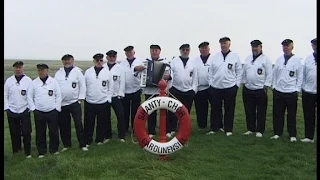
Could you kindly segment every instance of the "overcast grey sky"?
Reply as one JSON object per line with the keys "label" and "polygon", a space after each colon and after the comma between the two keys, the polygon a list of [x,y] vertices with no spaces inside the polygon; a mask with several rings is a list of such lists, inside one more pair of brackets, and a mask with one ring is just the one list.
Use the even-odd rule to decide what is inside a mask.
{"label": "overcast grey sky", "polygon": [[118,51],[119,58],[125,58],[123,48],[128,45],[135,46],[137,56],[143,58],[149,55],[149,44],[159,44],[162,48],[162,55],[168,58],[179,55],[178,47],[184,43],[190,43],[192,48],[191,53],[193,57],[199,54],[197,46],[201,41],[209,41],[212,54],[220,50],[218,39],[224,36],[230,37],[232,41],[231,49],[239,53],[242,60],[251,53],[249,42],[254,39],[260,39],[263,43],[264,53],[274,60],[282,54],[281,41],[287,38],[293,39],[295,46],[294,53],[303,58],[312,52],[310,44],[310,40],[316,37],[316,0],[163,0],[159,1],[153,0],[5,0],[4,29],[4,52],[5,59],[12,58],[41,59],[60,59],[63,54],[70,53],[78,60],[91,60],[93,55],[99,52],[104,53],[111,49]]}

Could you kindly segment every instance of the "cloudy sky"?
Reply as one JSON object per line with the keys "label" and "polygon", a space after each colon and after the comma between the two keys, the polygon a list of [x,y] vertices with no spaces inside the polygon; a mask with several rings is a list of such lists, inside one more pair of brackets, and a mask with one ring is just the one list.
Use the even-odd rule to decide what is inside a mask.
{"label": "cloudy sky", "polygon": [[93,55],[99,52],[104,53],[111,49],[117,50],[120,58],[125,58],[123,48],[128,45],[135,46],[137,57],[144,58],[148,56],[150,44],[159,44],[162,48],[162,56],[170,58],[179,54],[178,47],[184,43],[188,43],[192,46],[191,57],[199,54],[197,46],[203,41],[209,41],[212,54],[220,50],[218,41],[219,37],[228,36],[232,41],[232,50],[238,52],[243,60],[250,52],[250,40],[259,39],[263,42],[264,51],[273,61],[282,54],[281,41],[287,38],[293,39],[295,46],[295,54],[303,58],[311,53],[310,40],[316,37],[316,0],[201,0],[133,0],[32,0],[5,0],[4,29],[4,52],[5,59],[44,59],[57,60],[67,53],[73,54],[77,60],[91,60]]}

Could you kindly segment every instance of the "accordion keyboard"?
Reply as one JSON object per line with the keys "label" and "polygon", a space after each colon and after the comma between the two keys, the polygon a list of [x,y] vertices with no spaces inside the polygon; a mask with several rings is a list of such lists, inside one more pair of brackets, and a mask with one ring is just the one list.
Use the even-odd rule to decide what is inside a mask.
{"label": "accordion keyboard", "polygon": [[144,68],[146,69],[142,71],[141,74],[141,78],[140,87],[146,87],[147,79],[147,72],[148,64],[148,60],[144,60],[146,61],[143,61],[142,66],[146,67]]}

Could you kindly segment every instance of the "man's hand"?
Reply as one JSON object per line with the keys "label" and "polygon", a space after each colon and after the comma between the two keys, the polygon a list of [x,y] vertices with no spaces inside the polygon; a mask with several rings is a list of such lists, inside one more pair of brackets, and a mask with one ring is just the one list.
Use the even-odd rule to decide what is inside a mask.
{"label": "man's hand", "polygon": [[136,71],[140,72],[146,69],[144,66],[140,65],[141,66],[137,66],[133,69]]}
{"label": "man's hand", "polygon": [[165,80],[171,80],[172,79],[170,75],[164,75],[163,78]]}
{"label": "man's hand", "polygon": [[263,88],[266,94],[268,93],[268,86],[264,86],[264,88]]}

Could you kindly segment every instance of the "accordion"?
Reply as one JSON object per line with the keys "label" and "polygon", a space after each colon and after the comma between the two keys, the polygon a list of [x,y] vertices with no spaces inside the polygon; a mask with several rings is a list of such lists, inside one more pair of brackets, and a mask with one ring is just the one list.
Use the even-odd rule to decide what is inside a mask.
{"label": "accordion", "polygon": [[144,60],[142,65],[146,68],[145,70],[141,72],[141,78],[140,87],[144,88],[145,87],[158,87],[158,84],[163,77],[164,73],[165,75],[166,68],[170,65],[160,61],[156,61],[145,59],[147,60]]}

